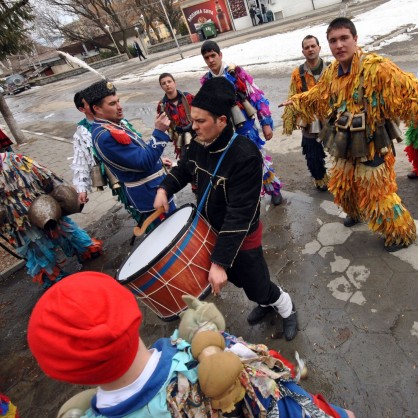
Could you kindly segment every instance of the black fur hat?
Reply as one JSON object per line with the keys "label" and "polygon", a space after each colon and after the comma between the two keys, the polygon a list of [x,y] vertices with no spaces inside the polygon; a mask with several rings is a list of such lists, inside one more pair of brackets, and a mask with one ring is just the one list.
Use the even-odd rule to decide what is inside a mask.
{"label": "black fur hat", "polygon": [[229,119],[231,115],[231,108],[235,105],[236,99],[235,87],[225,77],[221,76],[222,77],[214,77],[205,82],[204,84],[196,95],[191,104],[194,107],[206,110],[211,113],[217,116],[226,115]]}
{"label": "black fur hat", "polygon": [[91,107],[97,104],[103,99],[108,96],[115,95],[116,93],[116,88],[112,83],[107,80],[103,80],[96,82],[80,92],[82,96],[87,102]]}

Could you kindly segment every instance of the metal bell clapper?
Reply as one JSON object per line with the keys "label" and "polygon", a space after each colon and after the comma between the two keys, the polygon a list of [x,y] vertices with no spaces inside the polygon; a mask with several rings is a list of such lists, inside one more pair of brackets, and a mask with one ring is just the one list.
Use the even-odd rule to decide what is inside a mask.
{"label": "metal bell clapper", "polygon": [[315,117],[315,119],[309,125],[309,133],[312,134],[319,134],[321,130],[321,124],[319,120]]}
{"label": "metal bell clapper", "polygon": [[110,188],[113,190],[120,188],[121,186],[118,179],[117,178],[106,165],[105,168],[105,173],[109,181]]}
{"label": "metal bell clapper", "polygon": [[349,136],[347,131],[339,130],[336,132],[334,140],[333,154],[332,155],[337,158],[346,158],[347,154],[348,144]]}
{"label": "metal bell clapper", "polygon": [[362,130],[364,131],[354,131],[350,132],[351,138],[351,156],[354,158],[359,158],[367,156],[369,152],[369,148],[367,142],[366,131]]}
{"label": "metal bell clapper", "polygon": [[234,105],[231,109],[231,115],[234,125],[238,128],[242,126],[246,121],[246,119],[238,105]]}
{"label": "metal bell clapper", "polygon": [[402,140],[402,132],[399,127],[399,123],[397,121],[386,119],[385,122],[385,126],[389,136],[391,140],[395,140],[396,139],[398,143],[403,141]]}
{"label": "metal bell clapper", "polygon": [[101,191],[105,189],[103,187],[107,185],[106,180],[102,174],[100,165],[94,165],[91,171],[92,186],[98,188],[96,189]]}
{"label": "metal bell clapper", "polygon": [[251,104],[248,100],[244,99],[242,102],[243,107],[246,113],[249,118],[253,119],[256,117],[257,111]]}
{"label": "metal bell clapper", "polygon": [[391,138],[390,138],[386,129],[385,124],[378,124],[374,133],[374,142],[376,149],[381,150],[390,147],[392,143]]}

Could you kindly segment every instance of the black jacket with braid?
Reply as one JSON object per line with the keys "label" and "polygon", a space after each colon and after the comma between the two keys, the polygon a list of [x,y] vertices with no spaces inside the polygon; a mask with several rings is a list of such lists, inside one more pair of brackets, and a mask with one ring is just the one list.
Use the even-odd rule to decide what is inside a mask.
{"label": "black jacket with braid", "polygon": [[[245,237],[256,230],[259,221],[260,207],[260,193],[262,186],[262,157],[256,145],[251,140],[239,134],[227,152],[219,168],[202,211],[202,215],[216,231],[219,235],[210,261],[225,267],[231,267]],[[199,204],[218,161],[233,135],[232,126],[228,125],[218,138],[211,144],[206,147],[193,140],[185,157],[179,161],[178,166],[174,167],[161,185],[167,192],[169,196],[179,191],[189,183],[192,183]]]}

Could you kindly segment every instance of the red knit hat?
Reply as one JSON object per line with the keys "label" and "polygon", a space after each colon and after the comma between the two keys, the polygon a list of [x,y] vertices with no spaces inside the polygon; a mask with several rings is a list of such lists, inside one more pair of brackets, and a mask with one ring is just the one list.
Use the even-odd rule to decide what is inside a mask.
{"label": "red knit hat", "polygon": [[41,297],[33,310],[28,327],[28,340],[30,349],[45,374],[58,380],[78,384],[97,385],[111,382],[121,377],[130,367],[137,353],[139,344],[139,329],[142,319],[142,315],[135,298],[132,293],[121,285],[114,279],[103,273],[86,271],[71,275],[58,282]]}

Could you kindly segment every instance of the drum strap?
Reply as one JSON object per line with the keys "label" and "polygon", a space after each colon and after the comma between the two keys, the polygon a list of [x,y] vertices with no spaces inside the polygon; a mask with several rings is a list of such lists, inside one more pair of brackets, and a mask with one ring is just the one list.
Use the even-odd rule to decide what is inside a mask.
{"label": "drum strap", "polygon": [[211,176],[207,187],[198,206],[197,211],[198,215],[202,210],[207,197],[212,186],[212,180],[214,179],[217,172],[227,152],[237,136],[237,133],[234,133],[232,137],[224,151],[219,159],[214,171]]}
{"label": "drum strap", "polygon": [[[237,136],[235,132],[219,159],[214,171],[211,176],[209,183],[204,193],[197,209],[197,212],[187,233],[182,243],[166,263],[166,264],[159,269],[156,273],[161,278],[166,272],[177,260],[183,253],[186,247],[193,236],[195,230],[197,226],[198,220],[206,199],[212,186],[212,182],[227,152]],[[138,288],[144,293],[149,287],[153,285],[158,278],[154,276],[153,278],[143,285]]]}

